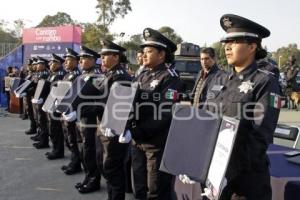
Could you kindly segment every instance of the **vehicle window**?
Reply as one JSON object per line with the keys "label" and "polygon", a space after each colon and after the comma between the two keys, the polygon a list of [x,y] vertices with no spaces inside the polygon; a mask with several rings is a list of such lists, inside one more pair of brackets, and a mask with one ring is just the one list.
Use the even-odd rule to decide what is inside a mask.
{"label": "vehicle window", "polygon": [[200,69],[200,62],[198,61],[176,61],[175,65],[175,69],[179,71],[180,72],[181,72],[198,73]]}

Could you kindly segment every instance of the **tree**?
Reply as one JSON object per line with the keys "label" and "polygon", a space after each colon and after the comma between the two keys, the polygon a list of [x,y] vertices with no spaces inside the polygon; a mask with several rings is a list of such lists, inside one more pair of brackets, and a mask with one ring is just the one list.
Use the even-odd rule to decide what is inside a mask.
{"label": "tree", "polygon": [[286,47],[282,47],[278,49],[277,50],[277,51],[273,53],[272,57],[277,61],[280,71],[284,71],[286,66],[287,66],[286,64],[288,60],[289,56],[293,55],[294,56],[295,56],[297,60],[297,64],[300,65],[300,51],[297,46],[297,44],[290,44]]}
{"label": "tree", "polygon": [[0,43],[17,43],[20,41],[12,35],[12,34],[1,29],[0,30]]}
{"label": "tree", "polygon": [[224,46],[220,43],[222,42],[217,42],[212,45],[212,48],[214,48],[216,55],[217,62],[219,66],[220,66],[225,70],[229,71],[230,69],[230,67],[228,65],[225,53],[225,51]]}
{"label": "tree", "polygon": [[129,41],[123,43],[122,46],[128,50],[139,50],[140,48],[140,44],[142,44],[142,34],[135,34],[137,35],[133,35],[131,36]]}
{"label": "tree", "polygon": [[121,17],[124,18],[128,13],[128,12],[132,10],[131,7],[130,0],[97,0],[97,7],[96,5],[97,12],[99,15],[97,22],[98,21],[106,30],[112,24],[117,17]]}
{"label": "tree", "polygon": [[6,27],[8,23],[5,21],[1,19],[0,20],[0,43],[17,43],[19,42],[17,38],[11,33],[12,31],[6,28]]}
{"label": "tree", "polygon": [[56,12],[58,13],[52,16],[50,15],[45,16],[43,19],[36,27],[43,27],[60,26],[74,24],[74,22],[69,14],[62,12]]}
{"label": "tree", "polygon": [[81,24],[82,28],[83,28],[82,39],[82,44],[97,51],[101,49],[101,40],[107,39],[109,40],[113,40],[113,35],[109,33],[108,29],[101,25],[99,25],[95,23],[88,23],[84,24]]}
{"label": "tree", "polygon": [[167,26],[164,26],[160,28],[159,31],[160,32],[165,36],[176,44],[178,44],[182,43],[183,40],[182,39],[172,28]]}
{"label": "tree", "polygon": [[18,20],[14,20],[13,24],[14,26],[14,30],[12,32],[13,35],[21,41],[22,37],[22,32],[25,26],[24,20],[22,19],[16,19]]}

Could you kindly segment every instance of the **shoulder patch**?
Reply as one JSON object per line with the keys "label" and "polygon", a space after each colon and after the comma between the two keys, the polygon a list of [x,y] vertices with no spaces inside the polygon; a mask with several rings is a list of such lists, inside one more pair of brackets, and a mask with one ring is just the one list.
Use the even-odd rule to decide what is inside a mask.
{"label": "shoulder patch", "polygon": [[171,69],[171,70],[174,74],[175,76],[179,77],[179,76],[176,71],[175,69]]}
{"label": "shoulder patch", "polygon": [[94,71],[95,74],[99,74],[100,72],[98,68],[95,68]]}
{"label": "shoulder patch", "polygon": [[175,76],[171,69],[167,69],[170,75],[173,77]]}

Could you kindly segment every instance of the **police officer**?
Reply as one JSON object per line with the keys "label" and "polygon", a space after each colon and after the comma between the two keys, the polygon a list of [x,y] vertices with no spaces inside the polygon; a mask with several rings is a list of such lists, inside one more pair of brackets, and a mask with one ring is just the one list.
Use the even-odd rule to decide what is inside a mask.
{"label": "police officer", "polygon": [[[27,94],[25,97],[25,107],[28,114],[28,116],[30,123],[30,128],[24,132],[26,133],[24,134],[31,135],[36,134],[36,131],[37,127],[36,122],[34,116],[32,104],[31,100],[34,94],[35,93],[31,92],[35,90],[29,90],[28,89]],[[32,82],[34,75],[35,77],[35,70],[33,66],[33,59],[28,59],[27,62],[27,66],[28,74],[25,78],[25,80],[31,80]]]}
{"label": "police officer", "polygon": [[[89,193],[100,189],[100,171],[97,165],[96,154],[96,143],[97,119],[97,106],[92,104],[96,103],[97,99],[93,97],[89,98],[85,97],[85,101],[89,102],[89,105],[82,106],[81,109],[76,111],[80,107],[76,108],[72,108],[76,110],[70,113],[63,114],[64,119],[68,121],[73,121],[78,117],[80,120],[80,130],[83,141],[81,154],[82,160],[84,167],[85,173],[85,177],[83,181],[74,185],[80,193]],[[99,69],[96,66],[96,60],[100,57],[98,53],[82,45],[81,50],[79,55],[80,59],[79,63],[82,70],[82,74],[81,77],[87,82],[94,84],[97,80],[100,73]],[[90,94],[90,91],[82,91],[82,95],[83,94],[90,96],[96,95],[94,94]]]}
{"label": "police officer", "polygon": [[218,87],[212,88],[207,96],[208,108],[210,111],[231,117],[237,117],[240,121],[240,125],[226,174],[227,184],[222,192],[221,199],[226,199],[244,198],[248,200],[271,200],[272,193],[270,184],[269,163],[266,152],[269,144],[273,142],[273,135],[277,122],[280,110],[280,96],[279,85],[277,80],[270,72],[259,69],[257,65],[256,60],[264,58],[268,53],[261,46],[262,38],[266,38],[270,35],[270,31],[264,27],[248,19],[232,14],[227,14],[222,16],[220,21],[222,28],[228,33],[222,40],[225,46],[225,53],[229,65],[233,66],[233,71],[223,85]]}
{"label": "police officer", "polygon": [[226,73],[222,70],[220,70],[216,63],[215,58],[215,53],[214,49],[209,47],[210,48],[205,48],[201,49],[200,56],[200,60],[202,68],[200,71],[194,87],[192,93],[193,97],[193,105],[197,107],[202,108],[203,104],[206,100],[207,91],[211,81],[218,77],[219,75],[220,77],[222,73]]}
{"label": "police officer", "polygon": [[32,65],[33,72],[32,75],[31,79],[30,79],[32,82],[33,83],[31,87],[28,88],[26,97],[28,102],[29,100],[30,102],[30,104],[28,103],[28,108],[30,111],[30,107],[31,105],[32,111],[32,115],[34,122],[35,120],[36,128],[36,135],[29,137],[34,141],[39,141],[39,134],[40,132],[38,128],[38,119],[37,108],[36,106],[32,104],[32,100],[34,96],[36,88],[38,82],[38,78],[40,74],[37,69],[37,59],[38,58],[34,57],[31,59],[33,60]]}
{"label": "police officer", "polygon": [[[36,102],[31,102],[33,103],[36,111],[37,119],[38,130],[38,134],[37,139],[38,137],[38,142],[34,143],[33,144],[34,147],[38,149],[47,148],[49,147],[49,137],[47,115],[42,109],[43,99],[40,99]],[[48,60],[45,59],[41,57],[37,57],[37,61],[35,62],[37,69],[37,76],[34,81],[37,84],[39,80],[45,79],[46,81],[49,76],[48,67]]]}
{"label": "police officer", "polygon": [[137,77],[146,69],[144,65],[143,64],[143,52],[142,50],[138,50],[136,54],[136,61],[138,66],[139,64],[139,68],[136,70],[135,74],[135,77]]}
{"label": "police officer", "polygon": [[[61,170],[63,170],[65,174],[70,175],[77,173],[81,171],[81,166],[80,155],[78,145],[78,143],[77,143],[80,138],[79,131],[78,129],[75,121],[70,122],[66,121],[63,121],[63,126],[65,129],[65,134],[66,132],[65,139],[68,147],[71,152],[71,160],[69,164],[67,165],[62,166]],[[66,48],[66,53],[64,57],[65,59],[64,66],[67,73],[64,78],[63,81],[73,82],[81,73],[79,69],[78,68],[78,64],[79,58],[78,53],[73,50],[69,48]]]}
{"label": "police officer", "polygon": [[286,91],[285,91],[287,98],[288,103],[288,107],[289,109],[293,109],[294,107],[293,101],[291,99],[291,93],[300,91],[300,88],[297,83],[296,79],[297,75],[299,72],[299,68],[297,64],[296,63],[296,59],[294,55],[290,56],[289,55],[288,64],[285,71],[287,84]]}
{"label": "police officer", "polygon": [[[100,135],[100,139],[103,146],[103,153],[104,151],[103,160],[103,174],[107,182],[108,200],[125,200],[125,160],[127,153],[128,148],[128,144],[119,143],[118,138],[110,129],[102,130],[102,134]],[[108,40],[104,40],[102,43],[102,49],[100,53],[101,56],[102,66],[106,68],[104,84],[105,84],[103,92],[103,99],[100,101],[106,104],[112,84],[117,81],[124,84],[131,84],[131,77],[126,71],[124,67],[120,65],[123,56],[123,52],[127,51],[122,47]],[[98,113],[99,121],[102,121],[103,110],[102,108]]]}
{"label": "police officer", "polygon": [[159,168],[171,121],[172,115],[171,109],[173,104],[177,101],[177,93],[180,92],[181,83],[177,73],[173,69],[169,69],[167,63],[172,63],[174,58],[174,53],[177,48],[175,44],[157,31],[147,27],[143,32],[143,36],[145,41],[141,46],[143,49],[143,64],[149,69],[139,75],[136,81],[140,84],[136,99],[134,117],[129,129],[123,138],[119,138],[121,142],[128,141],[132,135],[132,158],[133,178],[135,195],[137,199],[170,199],[171,185],[172,176],[163,172],[159,171]]}
{"label": "police officer", "polygon": [[[52,151],[46,153],[46,157],[50,160],[56,159],[65,157],[64,156],[64,137],[63,133],[62,124],[60,120],[61,115],[56,112],[52,112],[54,113],[49,113],[47,114],[49,123],[49,134],[52,144]],[[57,87],[57,81],[59,81],[63,79],[65,74],[65,70],[63,68],[64,59],[59,56],[53,53],[49,63],[50,67],[50,75],[48,79],[51,85],[51,87]]]}

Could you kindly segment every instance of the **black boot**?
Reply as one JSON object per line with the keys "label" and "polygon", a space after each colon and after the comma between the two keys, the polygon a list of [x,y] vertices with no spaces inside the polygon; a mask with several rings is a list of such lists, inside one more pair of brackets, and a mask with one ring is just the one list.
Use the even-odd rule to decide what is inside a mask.
{"label": "black boot", "polygon": [[48,143],[40,142],[36,142],[38,143],[34,143],[33,145],[36,149],[40,149],[49,148],[49,144]]}
{"label": "black boot", "polygon": [[66,175],[72,175],[78,173],[82,171],[82,169],[80,165],[80,164],[76,166],[73,165],[72,167],[72,165],[68,167],[64,170],[63,170]]}
{"label": "black boot", "polygon": [[28,135],[32,135],[37,133],[36,128],[31,127],[31,128],[25,131],[25,134]]}
{"label": "black boot", "polygon": [[32,139],[34,141],[40,141],[40,138],[38,134],[29,138]]}
{"label": "black boot", "polygon": [[24,120],[28,119],[28,115],[26,114],[21,114],[20,117],[23,121]]}
{"label": "black boot", "polygon": [[64,157],[64,153],[49,152],[46,156],[49,160],[52,160],[62,158]]}
{"label": "black boot", "polygon": [[85,194],[86,193],[90,193],[95,191],[100,190],[100,177],[91,177],[87,183],[88,184],[85,184],[78,188],[79,193]]}
{"label": "black boot", "polygon": [[69,165],[63,165],[61,168],[62,171],[64,171],[68,169],[69,167]]}
{"label": "black boot", "polygon": [[87,174],[82,182],[79,182],[75,184],[75,188],[77,189],[81,187],[82,187],[82,186],[87,184],[89,180],[89,176]]}

